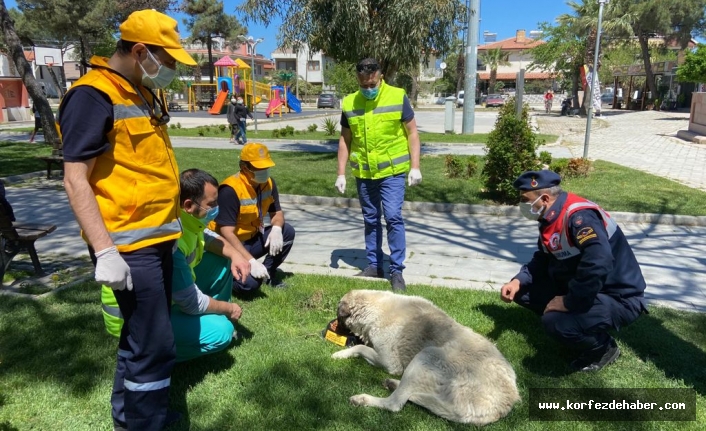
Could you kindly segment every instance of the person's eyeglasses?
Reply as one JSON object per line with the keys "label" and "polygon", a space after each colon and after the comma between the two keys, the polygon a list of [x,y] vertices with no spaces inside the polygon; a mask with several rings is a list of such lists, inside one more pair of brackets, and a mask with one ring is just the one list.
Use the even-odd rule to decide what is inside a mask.
{"label": "person's eyeglasses", "polygon": [[355,70],[359,73],[372,73],[377,71],[380,69],[378,63],[372,64],[357,65]]}

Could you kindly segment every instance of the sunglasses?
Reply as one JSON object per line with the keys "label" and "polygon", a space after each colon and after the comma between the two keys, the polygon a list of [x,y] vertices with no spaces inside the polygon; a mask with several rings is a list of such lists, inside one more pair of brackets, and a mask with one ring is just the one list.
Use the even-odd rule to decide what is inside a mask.
{"label": "sunglasses", "polygon": [[359,73],[372,73],[377,71],[380,70],[379,64],[375,63],[373,64],[357,65],[355,70]]}

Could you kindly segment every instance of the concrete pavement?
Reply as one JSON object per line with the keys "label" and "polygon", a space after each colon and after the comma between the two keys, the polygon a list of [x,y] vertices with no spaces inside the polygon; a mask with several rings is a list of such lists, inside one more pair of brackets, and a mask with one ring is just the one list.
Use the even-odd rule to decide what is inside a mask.
{"label": "concrete pavement", "polygon": [[[418,283],[459,288],[497,289],[517,272],[521,264],[529,260],[536,247],[536,225],[521,218],[512,210],[503,215],[494,214],[470,214],[466,212],[443,212],[404,210],[407,229],[407,256],[405,276],[409,284]],[[612,161],[676,180],[706,191],[704,167],[706,148],[674,138],[678,129],[686,127],[688,116],[684,114],[648,111],[611,114],[608,110],[604,118],[594,121],[589,157]],[[636,222],[639,217],[614,213],[634,249],[648,284],[647,296],[651,303],[702,312],[706,311],[706,289],[701,282],[706,274],[706,226],[686,226]],[[294,273],[318,273],[349,276],[365,266],[362,219],[356,201],[319,199],[324,204],[315,206],[295,196],[282,196],[287,220],[297,229],[297,239],[293,250],[282,269]],[[9,199],[23,219],[58,224],[57,231],[37,242],[38,252],[84,255],[86,251],[63,191],[10,186],[7,190]],[[582,155],[584,119],[536,115],[540,131],[562,135],[561,144],[552,147],[574,156]],[[175,138],[175,146],[233,148],[232,144],[213,139],[199,140]],[[335,144],[313,143],[280,143],[281,149],[335,151]],[[469,147],[482,153],[482,146],[438,145],[446,151],[455,153]],[[425,114],[422,110],[418,115],[420,122]],[[424,146],[427,152],[437,146]]]}
{"label": "concrete pavement", "polygon": [[[428,212],[404,210],[407,233],[407,254],[405,276],[408,284],[424,284],[464,289],[470,288],[496,291],[517,272],[522,264],[530,259],[536,248],[536,223],[530,222],[517,215],[502,216],[483,214]],[[616,216],[633,248],[648,284],[646,295],[651,303],[692,311],[706,312],[706,288],[699,280],[706,280],[706,227],[682,226],[640,223],[626,223]],[[335,199],[337,205],[315,205],[298,203],[297,197],[284,195],[282,199],[286,218],[297,231],[294,248],[282,268],[285,272],[350,276],[366,266],[362,218],[356,200]],[[38,223],[55,223],[58,227],[56,231],[35,243],[40,256],[47,253],[63,253],[75,256],[87,255],[86,247],[79,235],[79,229],[62,190],[18,187],[8,187],[7,191],[16,213],[26,220]],[[370,283],[388,283],[372,279]]]}

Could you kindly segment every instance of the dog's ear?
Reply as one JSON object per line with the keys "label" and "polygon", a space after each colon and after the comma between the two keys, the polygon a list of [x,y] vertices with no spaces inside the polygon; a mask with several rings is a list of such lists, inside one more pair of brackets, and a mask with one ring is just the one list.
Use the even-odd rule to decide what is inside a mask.
{"label": "dog's ear", "polygon": [[350,310],[349,306],[347,302],[343,300],[340,300],[337,312],[337,316],[339,319],[349,317],[350,315]]}

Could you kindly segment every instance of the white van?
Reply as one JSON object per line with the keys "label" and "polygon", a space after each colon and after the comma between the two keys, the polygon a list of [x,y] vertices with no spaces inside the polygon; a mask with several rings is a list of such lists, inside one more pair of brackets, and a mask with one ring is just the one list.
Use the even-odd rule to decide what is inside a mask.
{"label": "white van", "polygon": [[457,107],[462,107],[464,104],[464,92],[463,90],[458,92],[456,103]]}

